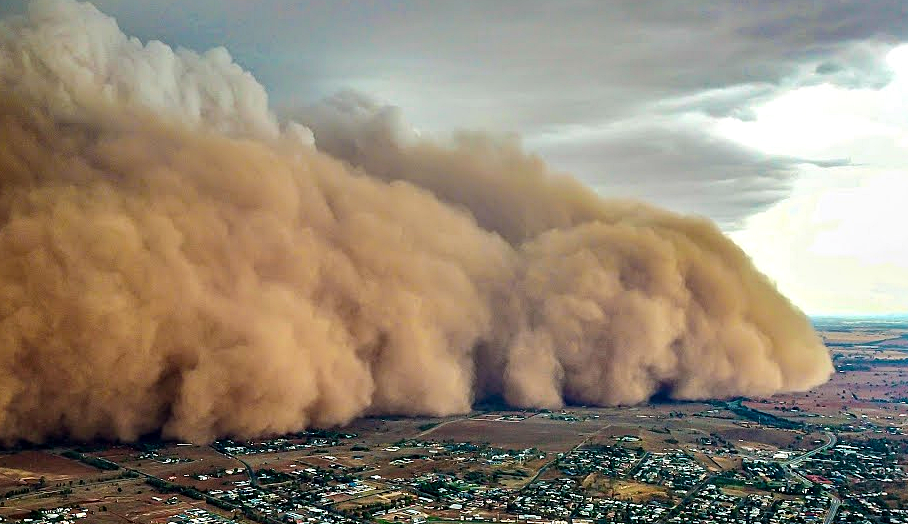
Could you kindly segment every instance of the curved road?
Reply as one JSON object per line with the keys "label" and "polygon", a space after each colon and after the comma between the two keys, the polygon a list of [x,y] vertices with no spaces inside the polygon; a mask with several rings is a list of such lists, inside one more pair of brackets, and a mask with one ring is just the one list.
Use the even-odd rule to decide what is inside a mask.
{"label": "curved road", "polygon": [[250,485],[254,487],[258,486],[257,478],[256,478],[254,470],[250,465],[250,464],[241,458],[235,455],[229,454],[218,449],[213,445],[208,446],[219,454],[226,457],[237,461],[244,465],[246,471],[250,480]]}
{"label": "curved road", "polygon": [[[819,447],[802,454],[799,456],[780,463],[783,470],[794,477],[800,482],[806,486],[810,487],[814,484],[798,472],[790,468],[794,466],[816,454],[821,452],[833,446],[837,443],[837,439],[836,435],[830,432],[824,432],[827,439],[827,443]],[[831,524],[833,521],[841,504],[841,500],[829,490],[824,492],[830,499],[830,506],[828,511],[824,520],[824,524]]]}
{"label": "curved road", "polygon": [[797,457],[788,460],[781,463],[782,467],[786,467],[796,465],[806,459],[833,446],[837,443],[837,437],[832,432],[823,432],[827,439],[827,443],[819,447],[802,454]]}

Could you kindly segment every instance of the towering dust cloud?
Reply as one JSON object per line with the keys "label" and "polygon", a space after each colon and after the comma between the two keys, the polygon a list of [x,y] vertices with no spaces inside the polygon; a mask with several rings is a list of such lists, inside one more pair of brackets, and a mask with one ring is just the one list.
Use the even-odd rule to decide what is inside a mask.
{"label": "towering dust cloud", "polygon": [[826,379],[832,368],[828,354],[806,319],[753,267],[744,253],[705,220],[679,216],[638,203],[605,201],[569,177],[554,174],[515,143],[469,134],[441,144],[408,132],[396,112],[350,93],[340,94],[282,123],[269,111],[264,89],[221,48],[200,54],[130,39],[94,7],[69,0],[33,1],[27,16],[5,20],[0,28],[0,435],[0,441],[41,441],[50,437],[134,439],[149,432],[198,441],[226,435],[243,437],[340,424],[367,413],[440,415],[467,411],[476,399],[498,394],[514,406],[553,407],[568,402],[603,405],[640,403],[659,391],[680,400],[808,389]]}

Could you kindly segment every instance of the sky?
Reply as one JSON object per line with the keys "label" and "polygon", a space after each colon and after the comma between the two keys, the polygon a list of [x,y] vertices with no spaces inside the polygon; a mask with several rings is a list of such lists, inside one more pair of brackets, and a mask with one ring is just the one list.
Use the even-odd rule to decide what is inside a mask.
{"label": "sky", "polygon": [[[908,312],[908,237],[904,209],[908,194],[908,4],[900,0],[805,0],[756,2],[516,1],[357,2],[268,0],[95,0],[96,7],[115,17],[126,34],[201,51],[221,45],[266,87],[277,114],[290,114],[338,91],[352,90],[398,109],[409,124],[421,133],[442,135],[457,129],[478,129],[497,134],[519,135],[528,150],[538,153],[557,169],[572,173],[605,197],[638,198],[678,211],[712,217],[797,304],[810,314],[877,314]],[[24,11],[24,0],[0,3],[0,15]]]}

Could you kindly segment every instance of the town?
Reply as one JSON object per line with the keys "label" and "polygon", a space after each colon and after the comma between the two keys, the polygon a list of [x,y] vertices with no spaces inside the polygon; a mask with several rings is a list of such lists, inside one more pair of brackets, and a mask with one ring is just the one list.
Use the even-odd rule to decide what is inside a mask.
{"label": "town", "polygon": [[[72,524],[78,522],[146,522],[164,524],[212,524],[236,520],[266,524],[478,522],[580,524],[631,522],[695,523],[874,522],[908,522],[904,493],[908,442],[900,437],[908,407],[902,401],[890,405],[901,425],[867,416],[857,428],[844,417],[842,424],[809,425],[798,422],[771,424],[776,415],[768,411],[742,412],[729,402],[671,404],[669,412],[659,406],[616,409],[577,408],[560,411],[484,411],[447,419],[367,419],[342,431],[318,430],[260,440],[218,440],[209,446],[184,443],[146,442],[134,445],[100,445],[93,448],[29,450],[3,457],[6,462],[19,455],[40,471],[43,461],[56,472],[0,491],[2,520],[27,524]],[[14,465],[0,462],[6,475]],[[73,463],[61,469],[60,460]]]}

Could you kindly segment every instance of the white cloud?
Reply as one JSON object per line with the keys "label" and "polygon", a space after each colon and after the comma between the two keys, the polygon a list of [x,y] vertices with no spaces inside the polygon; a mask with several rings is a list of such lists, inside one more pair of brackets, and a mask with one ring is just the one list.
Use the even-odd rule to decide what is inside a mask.
{"label": "white cloud", "polygon": [[715,128],[717,133],[769,153],[799,156],[827,155],[838,158],[846,156],[856,162],[878,165],[905,165],[908,156],[898,145],[904,146],[908,141],[908,49],[908,44],[894,48],[888,53],[886,62],[893,71],[892,81],[881,89],[864,88],[854,89],[827,84],[804,87],[786,92],[754,109],[754,118],[748,121],[732,118],[724,118],[717,121]]}
{"label": "white cloud", "polygon": [[815,170],[798,182],[791,197],[751,219],[746,230],[733,234],[733,238],[753,257],[757,265],[775,279],[780,288],[796,303],[811,313],[880,313],[908,311],[908,269],[904,266],[908,257],[908,231],[904,227],[904,203],[908,195],[908,181],[901,172],[874,172],[865,168],[844,168],[836,177]]}
{"label": "white cloud", "polygon": [[882,89],[847,89],[826,85],[802,88],[778,97],[755,109],[756,119],[749,123],[726,118],[717,125],[717,131],[739,142],[775,154],[849,157],[859,165],[822,171],[808,168],[795,184],[790,197],[748,220],[746,229],[732,236],[794,301],[811,313],[879,313],[908,311],[908,231],[905,227],[905,207],[908,200],[908,106],[905,101],[908,90],[908,46],[901,46],[888,53],[887,62],[894,71],[893,81]]}

